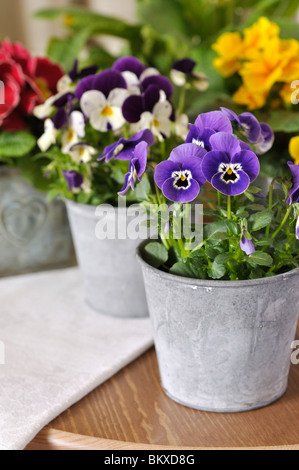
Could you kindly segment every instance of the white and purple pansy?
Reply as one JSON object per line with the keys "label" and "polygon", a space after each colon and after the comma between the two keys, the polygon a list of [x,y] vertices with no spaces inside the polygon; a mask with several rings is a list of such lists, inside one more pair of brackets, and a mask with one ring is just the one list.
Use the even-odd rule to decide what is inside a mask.
{"label": "white and purple pansy", "polygon": [[155,172],[155,181],[157,185],[162,191],[165,197],[171,201],[185,203],[193,201],[198,195],[202,186],[206,183],[206,179],[202,171],[202,163],[203,159],[206,154],[206,151],[200,147],[190,144],[182,144],[173,150],[168,160],[164,161],[157,165]]}
{"label": "white and purple pansy", "polygon": [[89,162],[92,161],[94,154],[95,156],[98,152],[95,148],[85,143],[81,142],[79,142],[71,147],[69,151],[69,154],[73,161],[78,164],[84,164]]}
{"label": "white and purple pansy", "polygon": [[223,132],[233,134],[232,126],[230,120],[220,111],[213,111],[206,113],[200,114],[197,118],[194,124],[189,125],[190,130],[186,139],[186,143],[190,143],[195,144],[210,152],[211,148],[210,141],[211,136],[219,132]]}
{"label": "white and purple pansy", "polygon": [[79,143],[81,139],[85,137],[85,119],[83,114],[79,111],[75,110],[70,115],[68,121],[68,129],[63,133],[61,138],[62,142],[62,154],[69,154],[70,150],[75,144]]}
{"label": "white and purple pansy", "polygon": [[106,132],[110,130],[118,130],[126,123],[122,113],[122,106],[124,101],[128,95],[127,86],[125,81],[121,74],[117,71],[111,70],[106,70],[97,75],[84,78],[78,85],[76,91],[76,96],[80,101],[81,108],[86,117],[90,119],[91,126],[95,129],[102,132]]}
{"label": "white and purple pansy", "polygon": [[70,192],[79,192],[83,184],[84,180],[83,176],[77,172],[75,171],[63,171],[63,174],[67,183],[68,188]]}
{"label": "white and purple pansy", "polygon": [[195,87],[199,91],[205,91],[209,87],[209,83],[207,78],[204,74],[194,71],[196,66],[196,62],[189,58],[184,58],[174,62],[171,72],[170,76],[174,84],[181,87],[189,84]]}
{"label": "white and purple pansy", "polygon": [[136,146],[133,154],[130,160],[129,165],[129,171],[126,175],[124,185],[122,189],[118,194],[120,196],[126,196],[126,195],[130,189],[135,190],[135,185],[137,180],[141,181],[141,177],[146,170],[148,153],[149,148],[147,142],[142,141]]}
{"label": "white and purple pansy", "polygon": [[44,127],[44,132],[42,136],[38,139],[37,144],[40,149],[42,152],[46,152],[50,147],[56,143],[56,142],[58,131],[55,127],[53,121],[49,118],[45,120]]}
{"label": "white and purple pansy", "polygon": [[220,132],[211,136],[210,143],[212,150],[205,155],[202,164],[202,170],[208,182],[217,190],[221,193],[230,196],[236,196],[244,193],[252,182],[258,177],[260,169],[260,164],[258,158],[253,151],[247,150],[243,150],[239,140],[231,134]]}
{"label": "white and purple pansy", "polygon": [[99,161],[105,160],[107,164],[111,159],[116,158],[120,160],[130,160],[135,149],[138,144],[143,141],[147,143],[150,147],[156,142],[152,133],[149,129],[146,129],[133,136],[127,139],[121,138],[116,142],[108,146],[104,149],[103,155],[99,157]]}

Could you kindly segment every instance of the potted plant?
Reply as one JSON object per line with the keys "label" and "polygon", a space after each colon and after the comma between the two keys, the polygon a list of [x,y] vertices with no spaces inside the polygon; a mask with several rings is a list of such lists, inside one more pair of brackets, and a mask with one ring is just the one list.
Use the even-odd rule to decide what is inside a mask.
{"label": "potted plant", "polygon": [[[50,161],[43,171],[55,179],[48,196],[65,198],[78,260],[83,276],[86,301],[96,310],[112,316],[137,317],[148,315],[142,276],[134,254],[140,240],[126,237],[127,230],[134,217],[127,214],[130,206],[143,200],[151,190],[149,181],[145,178],[136,191],[132,191],[124,205],[117,200],[127,194],[129,189],[133,189],[145,170],[149,147],[152,147],[152,164],[158,164],[168,147],[183,141],[188,132],[188,118],[181,112],[177,113],[172,101],[174,89],[171,81],[157,70],[146,66],[133,56],[118,58],[109,69],[98,71],[98,66],[93,66],[80,70],[76,60],[72,71],[64,79],[65,88],[57,95],[52,96],[42,105],[35,108],[34,114],[44,121],[44,134],[40,136],[37,144]],[[201,76],[196,80],[204,81]]]}
{"label": "potted plant", "polygon": [[[155,182],[155,192],[146,198],[143,203],[151,215],[150,220],[156,225],[160,235],[160,241],[143,241],[138,250],[138,258],[142,267],[150,315],[153,323],[155,342],[163,388],[170,397],[181,404],[198,409],[217,412],[234,412],[250,410],[268,405],[283,395],[287,387],[290,364],[291,345],[295,335],[299,311],[298,281],[299,277],[299,222],[299,166],[289,162],[290,174],[272,181],[267,196],[254,184],[260,172],[260,159],[254,151],[253,134],[259,134],[259,150],[266,144],[263,129],[254,116],[247,112],[246,126],[229,108],[199,115],[189,132],[186,142],[174,148],[167,160],[159,163],[151,174]],[[192,221],[191,230],[181,226],[189,227],[192,211],[199,202],[203,204],[204,225],[201,233],[201,217]],[[152,217],[158,211],[160,216]]]}
{"label": "potted plant", "polygon": [[72,242],[65,210],[60,202],[47,203],[45,195],[37,190],[45,190],[49,181],[44,178],[41,168],[45,162],[37,158],[39,152],[36,145],[36,137],[39,133],[40,122],[31,115],[35,105],[43,103],[49,94],[56,92],[57,83],[63,76],[63,71],[59,65],[52,63],[49,59],[33,57],[20,43],[12,43],[6,39],[0,43],[0,188],[1,192],[0,215],[0,247],[1,251],[0,276],[18,274],[22,272],[67,266],[73,264],[73,253]]}

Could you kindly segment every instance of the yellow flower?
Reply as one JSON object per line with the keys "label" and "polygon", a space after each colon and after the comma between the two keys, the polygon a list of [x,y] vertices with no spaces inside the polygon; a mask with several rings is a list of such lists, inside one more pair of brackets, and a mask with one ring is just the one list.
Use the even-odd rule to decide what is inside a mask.
{"label": "yellow flower", "polygon": [[244,29],[244,58],[251,60],[257,59],[260,53],[267,45],[269,41],[274,38],[278,38],[280,31],[279,26],[275,23],[270,21],[265,17],[261,17],[250,27]]}
{"label": "yellow flower", "polygon": [[213,63],[218,72],[224,77],[228,77],[232,75],[240,69],[241,65],[240,60],[243,55],[243,41],[240,33],[236,32],[229,32],[221,35],[216,42],[211,48],[216,51],[220,57],[216,58]]}
{"label": "yellow flower", "polygon": [[292,105],[292,96],[294,93],[294,88],[291,87],[291,83],[286,83],[283,87],[279,92],[279,94],[283,101],[288,105]]}
{"label": "yellow flower", "polygon": [[245,105],[250,110],[260,109],[261,108],[265,105],[267,97],[267,93],[261,92],[252,92],[248,90],[245,86],[241,86],[238,90],[233,96],[233,99],[235,103],[241,105]]}
{"label": "yellow flower", "polygon": [[299,78],[299,41],[292,39],[290,40],[281,40],[281,53],[283,56],[286,63],[283,68],[281,78],[280,76],[280,81],[287,82],[291,82]]}
{"label": "yellow flower", "polygon": [[295,161],[295,164],[299,164],[299,136],[296,136],[291,139],[289,143],[289,152],[291,156]]}
{"label": "yellow flower", "polygon": [[274,84],[281,79],[284,66],[287,64],[288,59],[281,54],[280,42],[279,38],[275,38],[268,42],[267,47],[260,54],[258,59],[251,61],[245,62],[239,72],[243,79],[244,84],[247,89],[253,92],[269,92]]}

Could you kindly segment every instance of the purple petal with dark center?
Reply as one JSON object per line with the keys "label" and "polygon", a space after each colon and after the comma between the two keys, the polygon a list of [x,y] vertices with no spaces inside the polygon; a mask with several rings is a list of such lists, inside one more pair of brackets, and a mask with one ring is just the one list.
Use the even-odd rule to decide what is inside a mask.
{"label": "purple petal with dark center", "polygon": [[83,183],[84,179],[82,175],[74,171],[63,171],[63,174],[66,180],[68,187],[68,188],[71,193],[73,189],[76,189],[81,188],[81,187]]}
{"label": "purple petal with dark center", "polygon": [[216,151],[212,151],[208,153],[207,153],[202,162],[202,170],[204,175],[208,182],[212,183],[211,182],[214,175],[218,173],[221,164],[228,164],[230,163],[230,159],[226,152],[222,152]]}
{"label": "purple petal with dark center", "polygon": [[167,100],[170,100],[173,94],[174,90],[173,86],[169,79],[161,75],[154,75],[144,79],[141,85],[142,85],[143,90],[146,91],[149,86],[154,85],[160,90],[162,90],[166,93]]}
{"label": "purple petal with dark center", "polygon": [[240,244],[241,249],[249,256],[255,253],[256,252],[255,247],[252,241],[247,239],[243,236],[241,239]]}
{"label": "purple petal with dark center", "polygon": [[287,201],[288,204],[299,203],[299,165],[297,165],[291,162],[288,162],[288,165],[292,173],[293,179],[293,185],[291,189],[289,191],[289,197]]}
{"label": "purple petal with dark center", "polygon": [[231,160],[231,162],[235,164],[238,163],[242,166],[242,170],[249,176],[251,182],[252,182],[258,177],[260,170],[260,163],[258,157],[251,151],[241,151],[233,156]]}
{"label": "purple petal with dark center", "polygon": [[160,91],[158,87],[154,85],[150,85],[146,90],[143,95],[143,111],[147,111],[152,112],[154,107],[160,100]]}
{"label": "purple petal with dark center", "polygon": [[240,143],[240,141],[234,136],[228,133],[222,132],[218,132],[210,137],[210,144],[213,150],[224,152],[225,152],[231,157],[241,150]]}
{"label": "purple petal with dark center", "polygon": [[127,98],[124,102],[122,108],[122,113],[126,121],[130,123],[136,123],[140,120],[141,116],[144,111],[143,99],[142,96],[136,95],[132,95]]}
{"label": "purple petal with dark center", "polygon": [[233,133],[232,125],[229,119],[220,111],[211,111],[213,112],[204,113],[199,115],[194,124],[199,127],[203,126],[203,127],[212,129],[217,132],[225,132],[231,134]]}
{"label": "purple petal with dark center", "polygon": [[175,61],[171,68],[174,69],[184,73],[187,75],[191,75],[196,65],[196,62],[191,59],[187,58],[185,58]]}
{"label": "purple petal with dark center", "polygon": [[177,163],[181,165],[183,164],[186,159],[193,158],[197,158],[201,161],[202,161],[207,152],[202,148],[196,145],[188,143],[181,145],[177,147],[172,151],[170,155],[169,160]]}
{"label": "purple petal with dark center", "polygon": [[236,196],[244,193],[248,188],[250,184],[250,180],[248,175],[242,171],[238,171],[239,180],[233,184],[232,182],[228,183],[222,180],[221,176],[223,176],[222,172],[217,173],[212,179],[211,183],[213,187],[223,194],[230,196]]}
{"label": "purple petal with dark center", "polygon": [[125,80],[121,74],[121,73],[115,70],[108,69],[103,71],[99,75],[94,76],[94,80],[93,85],[94,89],[100,91],[108,98],[109,94],[113,89],[118,88],[126,89],[127,85]]}
{"label": "purple petal with dark center", "polygon": [[195,144],[199,146],[203,146],[204,150],[211,151],[210,138],[215,132],[214,130],[207,128],[206,128],[202,130],[196,126],[192,124],[189,125],[190,130],[186,140],[186,143],[191,143]]}
{"label": "purple petal with dark center", "polygon": [[247,138],[249,143],[252,145],[256,144],[261,138],[261,126],[259,122],[253,114],[248,112],[245,112],[241,114],[240,113],[239,118],[240,124]]}
{"label": "purple petal with dark center", "polygon": [[129,71],[133,73],[139,78],[146,68],[146,66],[140,62],[137,58],[131,56],[127,56],[119,59],[113,64],[112,69],[121,72]]}
{"label": "purple petal with dark center", "polygon": [[184,203],[191,202],[197,197],[200,191],[200,187],[197,181],[192,179],[190,182],[190,187],[187,189],[179,189],[175,188],[173,184],[174,182],[174,178],[170,178],[163,183],[162,191],[166,198],[171,201],[176,202]]}
{"label": "purple petal with dark center", "polygon": [[78,84],[76,88],[75,93],[76,98],[80,101],[84,93],[90,90],[96,89],[94,87],[95,74],[82,79]]}
{"label": "purple petal with dark center", "polygon": [[64,108],[60,108],[57,112],[53,117],[53,121],[55,129],[60,129],[65,126],[68,120],[68,115]]}
{"label": "purple petal with dark center", "polygon": [[155,182],[160,189],[162,189],[164,182],[170,178],[171,178],[173,172],[181,170],[181,166],[176,162],[170,161],[172,160],[168,160],[162,162],[158,164],[155,170],[155,174],[154,176]]}

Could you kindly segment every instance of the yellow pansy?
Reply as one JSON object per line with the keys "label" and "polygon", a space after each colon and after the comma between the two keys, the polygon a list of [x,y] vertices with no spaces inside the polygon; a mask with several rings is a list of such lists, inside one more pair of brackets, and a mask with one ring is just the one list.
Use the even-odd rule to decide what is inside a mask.
{"label": "yellow pansy", "polygon": [[281,53],[284,58],[285,62],[280,79],[280,81],[287,82],[291,82],[294,80],[299,79],[299,41],[293,39],[289,40],[281,40]]}
{"label": "yellow pansy", "polygon": [[286,83],[279,92],[280,97],[281,97],[285,104],[290,105],[292,105],[292,95],[294,94],[294,90],[291,86],[291,83]]}
{"label": "yellow pansy", "polygon": [[267,45],[269,40],[274,38],[278,38],[280,32],[280,28],[277,24],[270,21],[265,17],[261,17],[250,27],[244,29],[244,58],[251,60],[258,58],[260,51],[264,49]]}
{"label": "yellow pansy", "polygon": [[241,34],[237,32],[230,33],[225,33],[220,36],[216,42],[211,48],[216,51],[220,57],[214,59],[214,66],[220,74],[224,77],[228,77],[232,75],[240,69],[241,65],[240,60],[243,55],[243,42]]}
{"label": "yellow pansy", "polygon": [[299,164],[299,136],[296,136],[291,139],[289,143],[289,152],[291,156],[295,161],[295,164]]}
{"label": "yellow pansy", "polygon": [[266,103],[267,95],[267,93],[263,92],[252,92],[245,87],[246,86],[241,86],[238,90],[233,96],[233,99],[236,104],[241,105],[247,106],[248,110],[253,110],[262,108]]}

